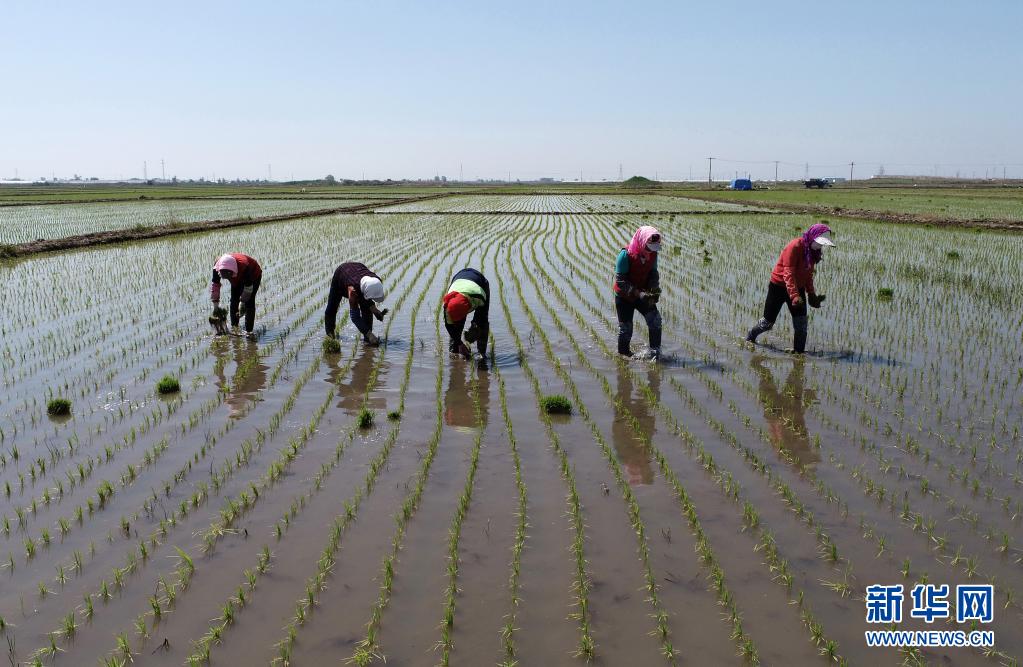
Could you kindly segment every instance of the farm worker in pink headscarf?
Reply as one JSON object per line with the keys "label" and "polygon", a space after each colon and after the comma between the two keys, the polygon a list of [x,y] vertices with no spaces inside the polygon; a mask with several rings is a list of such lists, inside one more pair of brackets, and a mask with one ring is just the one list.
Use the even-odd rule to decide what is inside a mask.
{"label": "farm worker in pink headscarf", "polygon": [[802,235],[789,242],[783,250],[772,272],[762,318],[748,333],[747,341],[755,343],[758,335],[772,329],[783,304],[787,305],[793,320],[794,335],[793,352],[804,354],[808,331],[807,304],[818,309],[826,296],[816,294],[813,278],[815,267],[823,258],[823,248],[836,246],[830,238],[831,229],[825,224],[818,223],[813,225]]}
{"label": "farm worker in pink headscarf", "polygon": [[245,329],[250,335],[253,331],[255,316],[255,298],[261,283],[262,271],[258,262],[250,256],[240,253],[228,253],[219,257],[214,266],[210,288],[211,300],[215,308],[219,308],[221,292],[221,279],[227,279],[231,286],[230,309],[231,326],[238,326],[242,314],[245,318]]}
{"label": "farm worker in pink headscarf", "polygon": [[633,332],[634,313],[638,311],[645,319],[649,329],[650,359],[656,359],[660,356],[662,320],[656,305],[660,294],[657,257],[661,247],[661,236],[658,230],[651,226],[642,226],[636,231],[629,244],[619,252],[615,266],[615,278],[613,286],[615,294],[615,305],[619,324],[618,353],[627,357],[633,356],[630,345]]}

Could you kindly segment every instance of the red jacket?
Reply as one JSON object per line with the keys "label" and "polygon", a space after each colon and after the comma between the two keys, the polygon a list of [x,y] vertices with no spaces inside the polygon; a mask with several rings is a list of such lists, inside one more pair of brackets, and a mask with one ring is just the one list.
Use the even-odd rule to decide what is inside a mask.
{"label": "red jacket", "polygon": [[797,237],[788,243],[783,250],[771,274],[771,282],[780,285],[784,285],[791,299],[796,300],[799,296],[801,288],[808,294],[816,294],[813,281],[814,266],[806,261],[803,238]]}
{"label": "red jacket", "polygon": [[[229,281],[232,286],[232,297],[236,289],[240,293],[243,288],[254,284],[261,279],[262,272],[259,263],[253,258],[241,253],[231,253],[238,265],[238,271]],[[212,300],[219,301],[221,292],[221,276],[215,268],[212,275],[211,294]]]}

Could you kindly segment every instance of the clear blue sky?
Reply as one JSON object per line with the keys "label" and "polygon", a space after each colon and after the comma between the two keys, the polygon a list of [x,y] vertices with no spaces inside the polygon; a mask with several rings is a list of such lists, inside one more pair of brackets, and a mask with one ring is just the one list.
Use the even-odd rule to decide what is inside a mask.
{"label": "clear blue sky", "polygon": [[417,176],[480,177],[616,178],[619,171],[675,178],[706,175],[708,156],[716,156],[715,177],[731,177],[735,170],[773,177],[773,160],[781,160],[781,177],[801,177],[808,161],[813,175],[848,175],[848,162],[858,162],[857,175],[873,173],[882,162],[889,172],[980,172],[1007,163],[1009,176],[1023,177],[1023,38],[1023,3],[1011,0],[962,1],[655,3],[614,2],[509,3],[457,2],[34,3],[6,1],[0,19],[0,178],[12,176],[141,176],[143,160],[153,178],[165,158],[168,177],[265,177],[270,162],[274,179],[323,177],[412,177]]}

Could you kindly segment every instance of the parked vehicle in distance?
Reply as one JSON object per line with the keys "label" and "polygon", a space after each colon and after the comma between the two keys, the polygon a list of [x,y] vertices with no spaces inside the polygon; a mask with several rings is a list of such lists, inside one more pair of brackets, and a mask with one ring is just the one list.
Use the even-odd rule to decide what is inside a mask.
{"label": "parked vehicle in distance", "polygon": [[817,178],[813,178],[808,180],[804,181],[804,186],[807,188],[820,188],[818,189],[828,188],[832,187],[832,183],[827,179]]}

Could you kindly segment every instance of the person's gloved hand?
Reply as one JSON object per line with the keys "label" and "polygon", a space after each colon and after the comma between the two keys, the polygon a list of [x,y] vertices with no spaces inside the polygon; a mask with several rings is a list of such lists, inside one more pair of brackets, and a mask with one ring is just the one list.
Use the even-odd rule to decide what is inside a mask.
{"label": "person's gloved hand", "polygon": [[812,294],[807,296],[807,300],[809,305],[814,308],[819,308],[826,297],[825,295],[816,295]]}
{"label": "person's gloved hand", "polygon": [[794,307],[798,307],[802,305],[803,301],[802,297],[798,296],[792,300],[792,306]]}
{"label": "person's gloved hand", "polygon": [[373,313],[377,320],[382,322],[385,317],[389,311],[388,309],[379,310],[374,308]]}
{"label": "person's gloved hand", "polygon": [[465,341],[470,344],[476,343],[479,338],[479,327],[474,323],[467,328],[464,334]]}
{"label": "person's gloved hand", "polygon": [[656,304],[659,300],[661,293],[659,289],[655,289],[647,293],[647,299],[648,303],[652,304]]}
{"label": "person's gloved hand", "polygon": [[648,298],[649,294],[645,291],[640,290],[636,291],[636,296],[637,300],[644,301]]}

